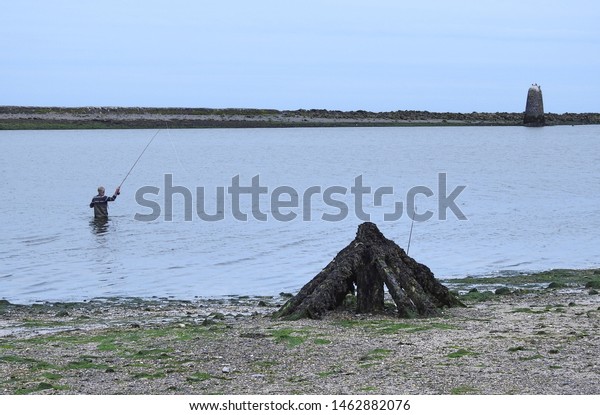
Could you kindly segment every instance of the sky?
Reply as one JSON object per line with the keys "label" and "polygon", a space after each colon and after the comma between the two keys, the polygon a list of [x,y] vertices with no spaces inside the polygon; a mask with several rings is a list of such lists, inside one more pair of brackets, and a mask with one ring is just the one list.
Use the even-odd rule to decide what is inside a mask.
{"label": "sky", "polygon": [[292,1],[116,0],[38,0],[3,1],[0,17],[0,105],[37,106],[99,106],[308,109],[387,111],[408,110],[467,112],[523,112],[528,88],[535,82],[542,87],[546,112],[600,112],[600,3],[592,0],[546,1],[508,0],[403,1],[399,0]]}

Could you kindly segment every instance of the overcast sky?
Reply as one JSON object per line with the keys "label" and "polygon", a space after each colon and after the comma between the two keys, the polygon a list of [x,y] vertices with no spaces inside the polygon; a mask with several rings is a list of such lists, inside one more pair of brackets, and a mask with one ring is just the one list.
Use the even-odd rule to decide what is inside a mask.
{"label": "overcast sky", "polygon": [[0,16],[0,105],[67,106],[124,106],[305,109],[316,108],[371,111],[416,110],[467,112],[524,111],[527,89],[533,83],[541,84],[546,112],[600,112],[600,3],[592,0],[546,1],[509,0],[401,1],[312,1],[142,0],[54,1],[15,0],[3,1]]}

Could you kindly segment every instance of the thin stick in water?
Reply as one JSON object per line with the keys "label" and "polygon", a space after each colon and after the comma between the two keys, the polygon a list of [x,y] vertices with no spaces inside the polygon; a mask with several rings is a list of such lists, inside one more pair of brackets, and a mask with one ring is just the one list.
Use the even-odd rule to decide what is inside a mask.
{"label": "thin stick in water", "polygon": [[411,219],[411,226],[410,230],[408,243],[406,252],[407,256],[409,253],[412,235],[413,231],[414,223],[414,217],[417,209],[416,204]]}

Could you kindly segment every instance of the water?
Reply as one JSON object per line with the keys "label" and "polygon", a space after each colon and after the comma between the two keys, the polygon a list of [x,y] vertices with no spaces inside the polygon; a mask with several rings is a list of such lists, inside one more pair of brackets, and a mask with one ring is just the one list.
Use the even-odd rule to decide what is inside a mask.
{"label": "water", "polygon": [[[383,207],[374,207],[371,197],[364,196],[364,209],[387,237],[406,248],[411,221],[405,213],[399,221],[385,222],[382,214],[393,211],[393,201],[405,201],[408,189],[425,185],[434,191],[434,197],[417,196],[418,213],[429,209],[436,214],[430,221],[415,223],[409,255],[430,267],[437,277],[455,277],[567,267],[579,268],[599,266],[600,226],[600,126],[532,128],[486,127],[165,130],[161,131],[126,181],[120,197],[110,206],[111,220],[98,226],[88,205],[98,185],[104,185],[111,195],[155,131],[150,130],[0,131],[0,187],[2,198],[0,213],[0,298],[19,303],[42,301],[73,301],[101,297],[171,297],[181,299],[235,295],[269,295],[297,290],[321,270],[354,237],[359,220],[354,213],[354,195],[333,195],[351,207],[346,219],[335,222],[323,221],[320,215],[340,213],[337,208],[324,204],[322,195],[312,196],[311,221],[302,221],[302,208],[284,208],[281,212],[295,211],[299,217],[289,222],[275,221],[266,196],[261,194],[260,207],[268,221],[252,219],[249,195],[243,195],[240,209],[251,217],[245,223],[234,218],[229,194],[222,221],[185,220],[184,196],[174,195],[173,221],[164,221],[165,174],[172,174],[174,184],[193,190],[193,207],[198,203],[194,188],[205,186],[207,213],[215,213],[216,186],[230,187],[234,176],[239,175],[241,186],[249,186],[253,177],[259,175],[260,185],[271,189],[285,185],[294,187],[301,197],[310,186],[353,186],[356,177],[362,175],[364,187],[393,186],[395,196],[385,195]],[[438,173],[446,173],[448,194],[457,186],[467,186],[455,201],[468,220],[460,221],[450,210],[446,220],[438,220]],[[161,207],[161,220],[146,222],[133,219],[135,214],[148,214],[152,210],[136,203],[135,192],[145,185],[160,188],[160,194],[144,196]]]}

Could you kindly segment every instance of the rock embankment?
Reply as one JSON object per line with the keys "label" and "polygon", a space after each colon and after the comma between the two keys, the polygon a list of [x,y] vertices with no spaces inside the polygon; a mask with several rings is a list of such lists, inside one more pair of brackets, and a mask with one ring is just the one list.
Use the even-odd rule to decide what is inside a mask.
{"label": "rock embankment", "polygon": [[[60,129],[129,128],[245,128],[291,127],[362,126],[478,125],[500,126],[523,125],[523,113],[509,113],[505,112],[489,113],[458,113],[415,111],[370,112],[366,111],[338,111],[313,109],[309,110],[232,109],[182,108],[145,108],[89,107],[68,108],[54,107],[20,107],[2,106],[0,110],[0,129]],[[547,113],[545,117],[546,125],[600,124],[600,114],[595,113],[575,114],[571,113],[559,114]]]}

